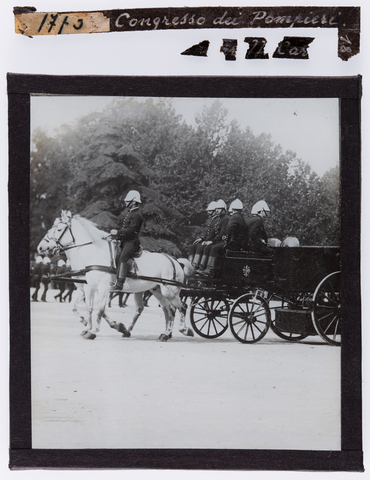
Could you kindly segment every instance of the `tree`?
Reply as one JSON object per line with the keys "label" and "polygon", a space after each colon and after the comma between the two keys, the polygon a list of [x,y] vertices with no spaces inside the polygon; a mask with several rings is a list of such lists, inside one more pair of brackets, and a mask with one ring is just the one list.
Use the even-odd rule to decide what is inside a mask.
{"label": "tree", "polygon": [[274,143],[268,134],[254,135],[250,127],[242,130],[235,120],[228,121],[226,111],[219,100],[201,110],[196,116],[195,123],[189,125],[173,109],[170,99],[123,99],[116,100],[103,112],[84,116],[73,126],[64,126],[55,137],[49,137],[39,131],[34,133],[31,160],[31,248],[35,246],[63,207],[92,220],[107,231],[119,224],[127,191],[133,189],[140,190],[143,201],[144,225],[142,231],[143,245],[150,249],[175,254],[185,254],[189,245],[198,234],[206,218],[205,210],[210,201],[222,198],[228,205],[237,197],[243,202],[247,215],[255,201],[265,199],[273,212],[266,225],[270,236],[281,238],[287,235],[297,236],[302,244],[313,245],[339,244],[339,170],[330,171],[321,179],[291,151],[285,151]]}

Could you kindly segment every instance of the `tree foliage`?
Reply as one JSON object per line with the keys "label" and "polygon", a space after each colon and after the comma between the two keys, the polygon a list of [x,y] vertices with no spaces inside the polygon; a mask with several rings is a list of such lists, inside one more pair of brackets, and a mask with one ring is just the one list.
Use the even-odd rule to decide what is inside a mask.
{"label": "tree foliage", "polygon": [[184,253],[205,221],[205,209],[209,202],[221,198],[228,204],[237,197],[244,203],[246,216],[254,203],[261,199],[266,200],[273,213],[266,226],[269,236],[282,238],[288,235],[297,236],[304,245],[339,245],[339,169],[333,169],[320,178],[291,151],[284,152],[280,146],[273,143],[270,136],[266,134],[255,136],[249,128],[242,130],[236,121],[227,122],[227,112],[217,100],[209,107],[205,107],[196,116],[194,124],[188,124],[173,109],[170,100],[160,99],[134,100],[136,99],[117,99],[103,112],[82,117],[74,126],[63,126],[55,137],[48,137],[42,130],[34,133],[31,160],[31,249],[33,249],[63,207],[92,220],[105,230],[118,227],[124,206],[124,198],[128,190],[137,189],[142,193],[144,222],[142,233],[143,246],[152,250],[166,251],[175,255]]}

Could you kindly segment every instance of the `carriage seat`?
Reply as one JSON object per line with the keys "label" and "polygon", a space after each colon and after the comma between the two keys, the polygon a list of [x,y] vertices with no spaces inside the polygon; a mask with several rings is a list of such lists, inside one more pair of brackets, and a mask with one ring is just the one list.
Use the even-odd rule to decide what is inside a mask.
{"label": "carriage seat", "polygon": [[242,250],[238,251],[229,250],[227,249],[225,253],[225,257],[231,259],[253,260],[257,260],[261,262],[272,262],[272,255],[263,255],[255,252]]}

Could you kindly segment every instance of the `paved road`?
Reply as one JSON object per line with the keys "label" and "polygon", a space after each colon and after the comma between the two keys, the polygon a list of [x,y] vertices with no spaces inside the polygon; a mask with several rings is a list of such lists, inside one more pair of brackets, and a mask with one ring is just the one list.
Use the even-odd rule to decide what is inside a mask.
{"label": "paved road", "polygon": [[[32,303],[32,399],[34,448],[188,448],[301,449],[340,450],[340,348],[328,346],[315,336],[296,344],[287,342],[270,333],[258,344],[244,345],[234,339],[229,330],[217,340],[183,337],[178,331],[178,317],[175,323],[174,338],[166,344],[155,341],[164,329],[164,318],[153,297],[137,324],[131,338],[125,339],[103,322],[101,332],[95,340],[85,340],[79,335],[83,326],[73,314],[69,304],[45,303]],[[112,317],[127,324],[133,312],[132,299],[125,310],[114,305],[108,310]]]}

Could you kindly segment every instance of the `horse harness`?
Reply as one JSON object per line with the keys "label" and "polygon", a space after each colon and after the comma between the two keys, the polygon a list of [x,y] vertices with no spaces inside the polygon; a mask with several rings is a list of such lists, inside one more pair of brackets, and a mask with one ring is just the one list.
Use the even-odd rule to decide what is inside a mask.
{"label": "horse harness", "polygon": [[[140,257],[143,251],[142,246],[139,251],[133,256],[132,260],[131,269],[133,266],[134,270],[127,273],[129,278],[141,280],[156,281],[166,285],[183,286],[183,284],[176,281],[176,273],[175,260],[169,255],[163,252],[161,253],[171,262],[173,273],[172,279],[164,280],[157,277],[150,277],[138,275],[135,271],[137,268],[134,258]],[[65,227],[58,238],[53,239],[63,251],[92,244],[92,241],[81,244],[75,244],[75,239],[72,231],[68,223],[65,223]],[[80,276],[92,271],[100,271],[115,274],[116,272],[116,268],[114,264],[114,257],[111,242],[108,241],[111,260],[111,266],[97,265],[90,265],[78,271],[72,271],[68,273],[68,275],[63,274],[63,278],[67,277],[68,279],[74,276]],[[69,230],[72,238],[73,244],[67,246],[63,246],[60,241],[67,230]],[[58,278],[60,277],[56,275],[52,277]]]}
{"label": "horse harness", "polygon": [[[69,250],[73,248],[77,248],[88,245],[92,244],[94,242],[90,241],[82,244],[75,244],[75,238],[69,224],[67,222],[63,222],[65,225],[65,227],[57,239],[54,234],[54,238],[49,238],[48,234],[44,237],[50,240],[54,240],[56,243],[60,248],[60,250],[64,251]],[[63,237],[67,230],[68,230],[72,238],[72,244],[65,246],[64,247],[61,243],[62,236]]]}

